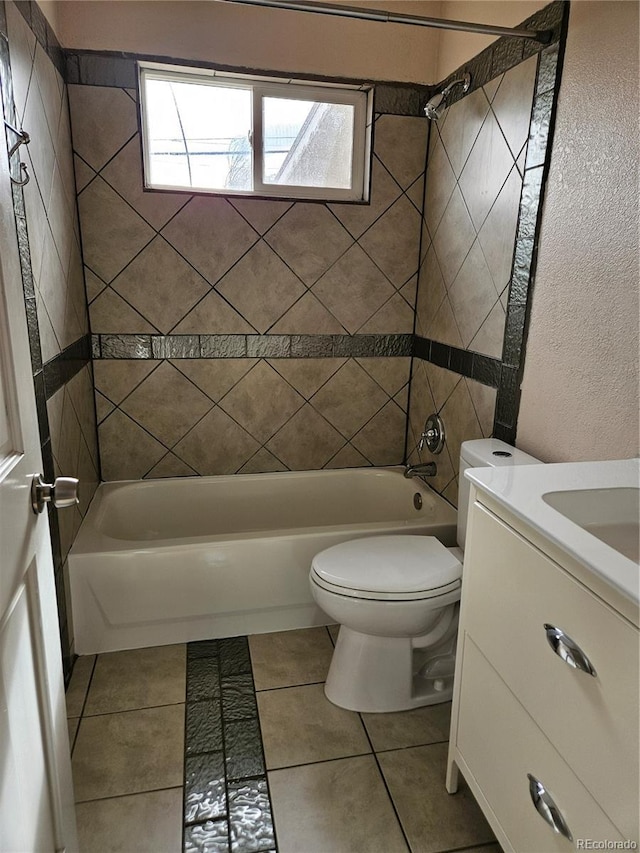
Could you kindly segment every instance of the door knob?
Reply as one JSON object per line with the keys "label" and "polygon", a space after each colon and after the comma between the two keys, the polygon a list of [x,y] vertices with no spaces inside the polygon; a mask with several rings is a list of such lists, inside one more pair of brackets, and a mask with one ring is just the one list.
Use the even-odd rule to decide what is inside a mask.
{"label": "door knob", "polygon": [[31,500],[34,513],[41,513],[47,502],[51,502],[56,508],[62,508],[72,506],[79,503],[79,480],[72,477],[58,477],[53,484],[44,483],[40,474],[35,474],[32,479],[31,494]]}

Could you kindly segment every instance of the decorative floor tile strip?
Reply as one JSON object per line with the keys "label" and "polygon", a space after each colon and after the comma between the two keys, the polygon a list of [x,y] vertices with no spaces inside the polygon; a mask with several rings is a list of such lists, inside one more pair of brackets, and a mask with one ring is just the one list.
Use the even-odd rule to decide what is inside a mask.
{"label": "decorative floor tile strip", "polygon": [[187,655],[184,814],[184,853],[277,853],[261,735],[247,637],[236,637],[188,643]]}

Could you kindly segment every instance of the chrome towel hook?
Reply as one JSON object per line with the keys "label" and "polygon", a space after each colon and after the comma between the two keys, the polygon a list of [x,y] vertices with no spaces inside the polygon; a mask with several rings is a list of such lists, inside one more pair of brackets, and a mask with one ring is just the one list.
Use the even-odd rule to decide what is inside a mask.
{"label": "chrome towel hook", "polygon": [[[4,123],[6,127],[18,136],[18,139],[8,151],[8,157],[10,162],[13,155],[19,148],[23,144],[29,144],[30,140],[30,136],[26,131],[18,129],[5,120]],[[27,165],[21,161],[19,166],[23,179],[19,180],[11,176],[10,180],[14,185],[23,186],[27,184],[30,179],[30,177],[27,171]]]}

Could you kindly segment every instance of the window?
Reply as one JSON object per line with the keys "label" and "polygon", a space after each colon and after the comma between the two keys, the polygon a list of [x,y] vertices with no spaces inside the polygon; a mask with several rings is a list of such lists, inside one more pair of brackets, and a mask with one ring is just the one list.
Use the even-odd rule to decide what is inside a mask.
{"label": "window", "polygon": [[343,86],[283,81],[197,69],[187,69],[141,62],[139,67],[145,183],[147,188],[290,198],[354,201],[367,200],[371,102],[372,90],[366,86]]}

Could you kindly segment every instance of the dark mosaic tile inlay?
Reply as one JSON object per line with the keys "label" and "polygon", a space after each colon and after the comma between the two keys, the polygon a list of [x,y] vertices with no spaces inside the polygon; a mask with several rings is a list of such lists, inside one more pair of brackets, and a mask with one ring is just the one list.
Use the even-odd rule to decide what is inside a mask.
{"label": "dark mosaic tile inlay", "polygon": [[184,853],[276,853],[276,844],[248,643],[246,636],[189,643],[187,647],[187,663],[184,813]]}

